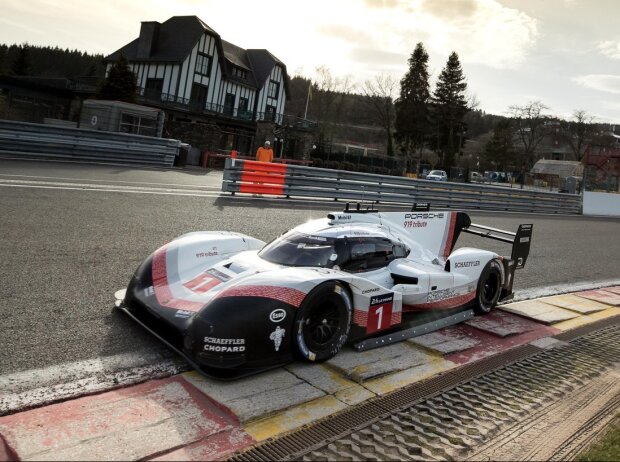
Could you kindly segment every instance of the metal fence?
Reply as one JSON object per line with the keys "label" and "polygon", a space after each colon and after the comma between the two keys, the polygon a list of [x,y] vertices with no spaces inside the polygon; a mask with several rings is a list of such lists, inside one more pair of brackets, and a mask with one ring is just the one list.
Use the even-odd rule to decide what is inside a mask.
{"label": "metal fence", "polygon": [[172,166],[182,144],[179,140],[167,139],[129,134],[108,132],[30,123],[0,120],[0,155],[11,155],[25,157],[64,159],[87,161],[107,162],[138,165]]}
{"label": "metal fence", "polygon": [[567,214],[581,214],[581,196],[575,195],[516,189],[483,185],[416,180],[404,177],[378,175],[300,166],[264,163],[237,159],[227,159],[223,176],[222,191],[231,193],[266,194],[287,197],[305,197],[338,199],[354,201],[371,201],[377,203],[430,203],[435,208],[448,208]]}

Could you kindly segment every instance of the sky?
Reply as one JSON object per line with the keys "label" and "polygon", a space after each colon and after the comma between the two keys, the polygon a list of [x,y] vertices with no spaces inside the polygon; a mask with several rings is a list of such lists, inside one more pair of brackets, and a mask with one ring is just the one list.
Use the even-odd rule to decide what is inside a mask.
{"label": "sky", "polygon": [[266,48],[286,65],[289,75],[316,79],[318,67],[326,67],[334,78],[349,79],[360,91],[364,83],[382,76],[400,81],[407,71],[407,61],[418,42],[422,42],[430,57],[431,91],[452,50],[458,54],[468,83],[468,95],[478,101],[478,108],[488,113],[508,116],[511,106],[523,106],[538,100],[549,108],[545,114],[571,119],[575,110],[584,110],[598,122],[620,123],[620,0],[315,0],[309,1],[284,0],[1,0],[0,43],[49,45],[108,55],[138,37],[141,21],[164,21],[175,15],[197,15],[225,40],[243,48]]}

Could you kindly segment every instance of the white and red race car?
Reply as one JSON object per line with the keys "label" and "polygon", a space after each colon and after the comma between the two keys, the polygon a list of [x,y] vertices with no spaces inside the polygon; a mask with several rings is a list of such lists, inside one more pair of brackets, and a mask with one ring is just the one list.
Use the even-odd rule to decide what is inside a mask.
{"label": "white and red race car", "polygon": [[[511,297],[514,272],[525,265],[531,242],[532,224],[521,224],[516,233],[473,224],[465,212],[432,210],[415,206],[410,212],[381,212],[346,206],[346,210],[297,226],[268,244],[248,236],[231,232],[194,232],[181,236],[154,252],[136,271],[126,291],[119,291],[117,306],[187,359],[192,366],[210,376],[225,379],[235,378],[285,364],[296,358],[318,362],[331,359],[348,341],[359,351],[395,342],[462,321],[476,314],[486,314],[500,301]],[[452,249],[462,231],[513,244],[509,258],[487,250],[471,248]]]}

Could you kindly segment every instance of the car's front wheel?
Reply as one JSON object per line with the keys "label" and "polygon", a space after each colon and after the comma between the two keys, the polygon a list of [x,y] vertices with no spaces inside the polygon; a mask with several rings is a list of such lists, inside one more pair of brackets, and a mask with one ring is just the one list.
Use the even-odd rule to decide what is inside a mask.
{"label": "car's front wheel", "polygon": [[295,322],[295,350],[302,359],[314,362],[320,362],[328,360],[337,354],[347,340],[352,316],[352,306],[351,297],[347,289],[340,283],[331,281],[322,284],[311,291],[300,306]]}
{"label": "car's front wheel", "polygon": [[501,270],[500,263],[496,260],[491,260],[485,267],[482,272],[478,282],[476,298],[476,302],[474,306],[474,310],[476,314],[487,314],[496,306],[500,296],[502,283],[501,278]]}

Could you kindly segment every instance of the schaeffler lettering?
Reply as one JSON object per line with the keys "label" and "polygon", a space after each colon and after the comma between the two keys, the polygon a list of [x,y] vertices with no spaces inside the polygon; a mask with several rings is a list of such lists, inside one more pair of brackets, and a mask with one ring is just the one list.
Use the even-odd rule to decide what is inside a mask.
{"label": "schaeffler lettering", "polygon": [[480,266],[480,261],[469,261],[465,262],[456,262],[454,265],[455,268],[459,268],[474,267]]}
{"label": "schaeffler lettering", "polygon": [[204,344],[203,350],[208,352],[227,353],[240,353],[245,351],[245,339],[237,339],[208,337],[204,337]]}

